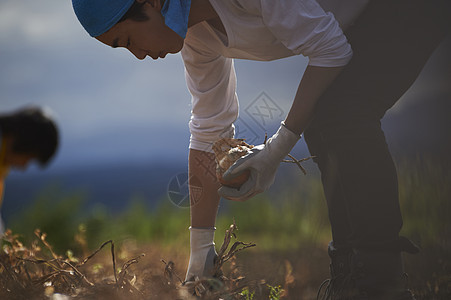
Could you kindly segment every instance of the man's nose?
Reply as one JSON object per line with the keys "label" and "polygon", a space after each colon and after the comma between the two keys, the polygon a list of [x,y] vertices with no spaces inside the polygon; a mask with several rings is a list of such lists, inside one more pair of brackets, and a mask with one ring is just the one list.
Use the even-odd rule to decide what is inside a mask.
{"label": "man's nose", "polygon": [[137,59],[141,60],[145,59],[145,58],[147,55],[148,54],[144,51],[130,48],[128,49]]}

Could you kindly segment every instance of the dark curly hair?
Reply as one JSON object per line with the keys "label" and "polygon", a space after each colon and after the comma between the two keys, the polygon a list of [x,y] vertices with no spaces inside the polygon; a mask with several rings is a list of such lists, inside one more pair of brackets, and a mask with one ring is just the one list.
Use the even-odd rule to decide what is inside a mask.
{"label": "dark curly hair", "polygon": [[59,143],[59,139],[57,127],[52,117],[42,109],[37,107],[27,107],[11,113],[0,115],[0,132],[2,136],[9,136],[13,137],[13,141],[12,150],[17,153],[28,154],[35,156],[42,166],[45,166],[55,154]]}

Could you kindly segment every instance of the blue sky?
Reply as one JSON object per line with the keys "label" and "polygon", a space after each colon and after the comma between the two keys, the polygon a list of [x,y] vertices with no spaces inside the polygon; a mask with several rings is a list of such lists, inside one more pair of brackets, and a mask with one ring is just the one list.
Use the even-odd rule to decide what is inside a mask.
{"label": "blue sky", "polygon": [[[112,49],[89,37],[78,22],[72,10],[71,1],[38,0],[1,0],[0,8],[0,112],[8,111],[30,104],[47,106],[54,111],[61,131],[61,148],[51,168],[118,162],[154,161],[163,158],[185,159],[189,140],[188,123],[190,115],[190,96],[185,85],[182,61],[179,54],[167,56],[164,60],[154,61],[150,59],[139,61],[125,49]],[[300,56],[272,62],[260,62],[236,61],[238,81],[238,91],[243,119],[257,131],[258,127],[247,118],[243,110],[264,92],[278,105],[284,114],[265,129],[270,134],[275,130],[274,126],[283,118],[288,110],[307,60]],[[412,98],[426,90],[435,89],[441,82],[427,80],[408,96]],[[402,110],[402,102],[393,111],[393,115]]]}
{"label": "blue sky", "polygon": [[[30,104],[48,106],[55,112],[61,131],[62,145],[52,167],[97,163],[106,163],[119,160],[154,160],[162,156],[186,157],[189,135],[187,124],[190,116],[190,97],[185,84],[182,59],[179,54],[167,56],[164,60],[154,61],[150,59],[139,61],[125,49],[112,49],[89,37],[78,22],[72,10],[71,1],[32,0],[3,0],[0,4],[0,112],[8,111]],[[279,61],[263,63],[236,61],[239,84],[238,90],[242,108],[249,104],[264,91],[286,112],[306,64],[306,59],[301,56]]]}

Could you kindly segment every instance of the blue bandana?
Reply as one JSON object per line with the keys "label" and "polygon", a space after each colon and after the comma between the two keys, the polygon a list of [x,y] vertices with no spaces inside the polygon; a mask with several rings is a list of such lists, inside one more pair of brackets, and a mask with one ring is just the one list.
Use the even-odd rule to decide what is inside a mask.
{"label": "blue bandana", "polygon": [[[136,0],[72,0],[73,9],[78,19],[84,28],[92,37],[96,37],[104,33],[114,26],[125,14]],[[165,19],[165,24],[183,38],[185,38],[188,26],[188,20],[191,2],[191,0],[166,0],[162,8],[161,13]]]}
{"label": "blue bandana", "polygon": [[188,20],[191,2],[191,0],[165,0],[162,8],[161,13],[165,19],[165,24],[175,32],[183,38],[185,38],[187,33],[188,25]]}
{"label": "blue bandana", "polygon": [[116,24],[126,13],[135,1],[136,0],[72,0],[73,9],[78,19],[90,36],[95,37],[104,33]]}

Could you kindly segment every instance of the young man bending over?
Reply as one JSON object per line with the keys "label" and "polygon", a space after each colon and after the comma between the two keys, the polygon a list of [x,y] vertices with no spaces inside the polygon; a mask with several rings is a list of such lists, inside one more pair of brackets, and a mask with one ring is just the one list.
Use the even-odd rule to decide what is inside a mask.
{"label": "young man bending over", "polygon": [[[212,275],[215,252],[213,240],[216,217],[220,195],[228,199],[244,201],[269,188],[273,182],[278,165],[304,133],[311,154],[316,156],[327,200],[333,237],[329,247],[331,259],[331,274],[335,279],[329,290],[332,298],[342,299],[338,292],[344,291],[356,299],[414,299],[403,283],[402,251],[415,252],[415,247],[399,234],[402,224],[397,191],[396,173],[379,120],[412,84],[430,55],[448,32],[446,1],[406,0],[322,0],[190,0],[73,0],[74,11],[87,32],[101,42],[114,48],[123,46],[139,59],[149,56],[154,59],[163,58],[169,53],[181,52],[185,66],[187,84],[192,96],[192,115],[189,125],[191,133],[189,160],[190,177],[201,181],[203,194],[191,208],[191,254],[186,280]],[[214,174],[215,165],[211,145],[221,137],[233,137],[238,108],[233,58],[267,61],[301,54],[310,59],[295,95],[291,109],[279,129],[265,144],[255,147],[251,154],[240,159],[223,177],[230,179],[246,169],[251,171],[250,179],[239,189],[222,187],[202,167],[208,165]],[[351,283],[344,287],[335,284]]]}

